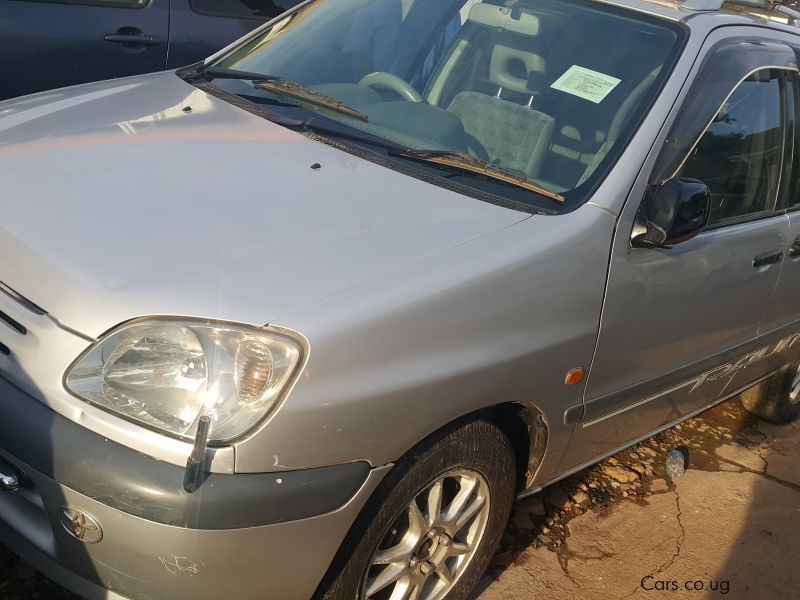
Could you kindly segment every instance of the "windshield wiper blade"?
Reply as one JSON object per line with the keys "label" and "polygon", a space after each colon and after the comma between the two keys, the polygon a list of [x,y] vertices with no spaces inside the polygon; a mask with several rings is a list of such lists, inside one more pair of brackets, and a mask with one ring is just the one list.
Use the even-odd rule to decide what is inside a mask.
{"label": "windshield wiper blade", "polygon": [[359,130],[353,127],[331,122],[327,122],[314,118],[303,122],[304,128],[314,133],[328,134],[334,136],[381,147],[389,154],[433,163],[473,173],[481,174],[487,177],[517,186],[538,193],[561,203],[565,201],[564,196],[531,181],[526,178],[511,171],[465,154],[448,150],[424,149],[413,149],[394,142]]}
{"label": "windshield wiper blade", "polygon": [[538,193],[563,204],[566,198],[560,194],[531,181],[522,175],[463,153],[444,150],[426,150],[402,149],[389,152],[396,155],[441,165],[472,173],[480,174],[492,179],[496,180]]}
{"label": "windshield wiper blade", "polygon": [[253,82],[255,87],[269,91],[282,93],[289,96],[351,116],[365,122],[370,121],[367,115],[347,105],[312,88],[286,78],[278,76],[215,66],[202,67],[196,72],[196,76],[203,76],[209,79],[233,79]]}
{"label": "windshield wiper blade", "polygon": [[276,92],[344,114],[365,122],[369,122],[369,116],[347,105],[312,88],[282,77],[270,76],[265,76],[260,79],[253,81],[255,87],[269,91]]}
{"label": "windshield wiper blade", "polygon": [[198,69],[194,75],[199,76],[203,76],[209,79],[234,79],[248,81],[266,81],[275,78],[271,76],[259,73],[216,66],[203,66]]}

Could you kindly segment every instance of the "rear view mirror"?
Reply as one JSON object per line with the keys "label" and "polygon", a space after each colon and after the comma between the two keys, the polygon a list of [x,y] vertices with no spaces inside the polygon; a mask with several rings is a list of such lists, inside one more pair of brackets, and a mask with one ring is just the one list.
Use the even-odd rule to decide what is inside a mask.
{"label": "rear view mirror", "polygon": [[711,195],[707,186],[702,181],[686,178],[669,179],[662,185],[649,187],[637,216],[631,242],[634,247],[654,247],[669,248],[676,244],[690,239],[700,233],[707,224],[709,219],[711,206]]}

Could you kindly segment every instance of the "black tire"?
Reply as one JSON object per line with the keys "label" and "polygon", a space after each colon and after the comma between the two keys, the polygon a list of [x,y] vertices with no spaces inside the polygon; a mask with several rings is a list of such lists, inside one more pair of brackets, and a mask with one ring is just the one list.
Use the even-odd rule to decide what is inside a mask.
{"label": "black tire", "polygon": [[800,397],[792,398],[792,389],[798,385],[798,377],[800,373],[800,361],[795,361],[785,367],[768,379],[745,391],[741,395],[743,405],[750,412],[770,422],[777,424],[783,424],[793,421],[800,413]]}
{"label": "black tire", "polygon": [[390,527],[415,498],[442,475],[457,469],[466,469],[480,473],[488,485],[490,506],[484,533],[471,560],[446,596],[446,600],[462,600],[468,598],[478,583],[496,551],[506,526],[515,497],[516,475],[513,448],[504,433],[494,424],[481,420],[472,420],[454,424],[416,446],[398,462],[370,499],[354,524],[316,593],[315,597],[322,600],[361,600],[364,596],[364,583],[372,559]]}

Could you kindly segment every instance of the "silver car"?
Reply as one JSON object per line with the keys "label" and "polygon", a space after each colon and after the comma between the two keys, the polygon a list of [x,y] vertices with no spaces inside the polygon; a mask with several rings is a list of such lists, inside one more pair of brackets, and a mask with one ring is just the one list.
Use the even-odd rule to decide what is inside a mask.
{"label": "silver car", "polygon": [[777,422],[800,413],[800,153],[799,28],[792,10],[690,0],[684,5],[652,0],[310,0],[204,62],[180,70],[58,90],[0,104],[0,539],[50,577],[87,598],[450,600],[468,598],[492,557],[514,501],[743,391],[748,409]]}

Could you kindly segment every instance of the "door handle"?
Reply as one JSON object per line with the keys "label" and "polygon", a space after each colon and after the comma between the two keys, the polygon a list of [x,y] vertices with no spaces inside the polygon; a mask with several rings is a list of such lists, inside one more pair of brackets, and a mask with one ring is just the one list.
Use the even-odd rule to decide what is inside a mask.
{"label": "door handle", "polygon": [[159,45],[161,42],[159,38],[154,36],[144,35],[114,34],[109,34],[104,37],[105,40],[111,42],[121,44],[131,44],[149,46]]}
{"label": "door handle", "polygon": [[13,492],[19,488],[19,482],[17,478],[13,476],[0,473],[0,490]]}
{"label": "door handle", "polygon": [[769,252],[756,256],[753,260],[753,267],[758,269],[764,267],[781,262],[783,259],[783,251],[772,251],[774,252]]}
{"label": "door handle", "polygon": [[139,48],[143,48],[147,46],[154,46],[158,45],[162,42],[157,36],[145,35],[142,31],[137,28],[131,27],[122,27],[116,33],[103,36],[106,41],[118,44],[128,49]]}

